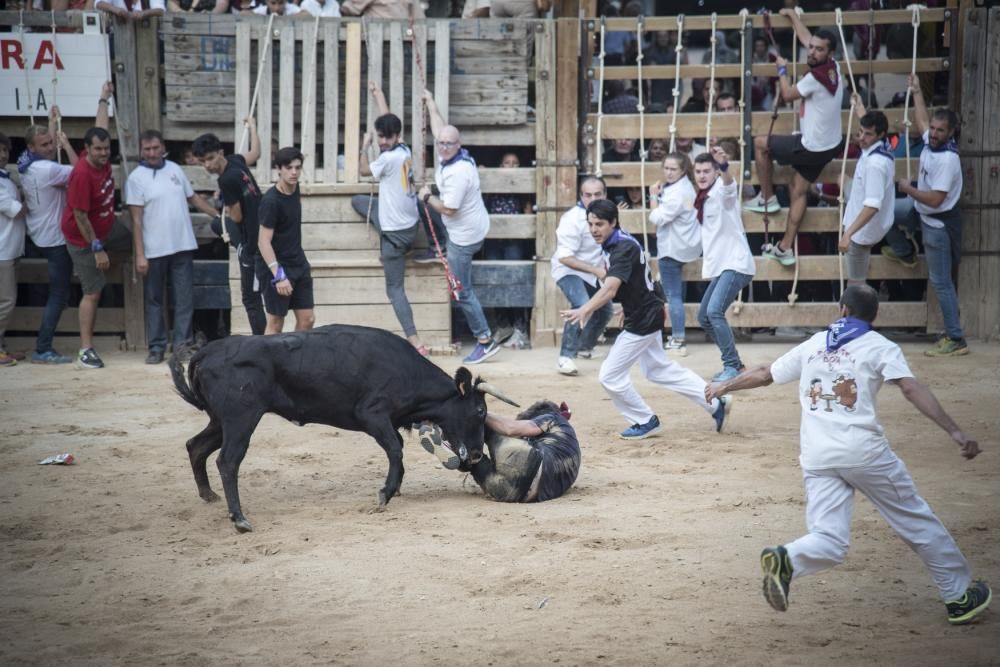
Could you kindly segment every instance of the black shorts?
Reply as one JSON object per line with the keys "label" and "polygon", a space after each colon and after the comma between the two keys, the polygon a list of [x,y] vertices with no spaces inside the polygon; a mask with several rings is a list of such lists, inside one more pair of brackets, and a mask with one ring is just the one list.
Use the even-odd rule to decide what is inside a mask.
{"label": "black shorts", "polygon": [[[263,299],[265,312],[275,317],[285,317],[289,310],[310,310],[314,308],[313,282],[311,276],[310,266],[287,271],[293,290],[288,298],[277,293],[275,286],[271,283],[272,275],[265,266],[263,271],[258,270],[258,278]],[[262,260],[259,264],[263,264]]]}
{"label": "black shorts", "polygon": [[801,135],[793,135],[791,136],[771,136],[768,142],[768,147],[773,159],[780,164],[790,166],[810,183],[816,182],[825,166],[843,152],[843,142],[833,148],[824,151],[816,152],[806,149],[802,144]]}

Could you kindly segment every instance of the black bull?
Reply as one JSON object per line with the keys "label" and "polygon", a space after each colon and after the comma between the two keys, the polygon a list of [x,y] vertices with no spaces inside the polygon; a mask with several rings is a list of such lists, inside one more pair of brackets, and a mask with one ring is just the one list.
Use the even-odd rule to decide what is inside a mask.
{"label": "black bull", "polygon": [[398,430],[426,420],[438,424],[466,467],[481,459],[487,410],[483,393],[491,393],[510,402],[487,384],[473,378],[465,367],[458,368],[454,379],[416,351],[406,340],[386,331],[361,326],[331,325],[309,331],[269,336],[235,336],[211,342],[191,358],[186,379],[182,365],[173,358],[170,367],[176,389],[184,400],[208,414],[210,423],[186,443],[199,496],[208,502],[220,499],[209,486],[206,465],[209,454],[221,449],[217,461],[231,519],[240,533],[253,530],[240,508],[237,474],[255,428],[265,413],[273,413],[297,424],[318,423],[370,434],[387,453],[389,468],[384,487],[378,493],[380,509],[399,491],[404,472],[402,457],[403,440]]}

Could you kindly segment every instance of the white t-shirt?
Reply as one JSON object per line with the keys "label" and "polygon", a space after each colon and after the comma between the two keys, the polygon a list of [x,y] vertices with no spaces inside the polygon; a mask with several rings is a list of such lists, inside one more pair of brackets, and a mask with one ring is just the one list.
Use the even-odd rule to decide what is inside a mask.
{"label": "white t-shirt", "polygon": [[826,331],[816,334],[774,362],[770,369],[775,382],[780,384],[798,380],[802,416],[800,434],[800,464],[805,470],[862,466],[872,461],[890,446],[876,414],[876,395],[884,382],[913,376],[899,347],[873,330],[831,352],[826,352]]}
{"label": "white t-shirt", "polygon": [[702,249],[703,253],[702,277],[707,280],[713,279],[726,270],[731,270],[748,275],[754,275],[756,266],[746,238],[740,212],[740,204],[737,184],[735,180],[726,186],[720,176],[710,189],[708,197],[704,204],[703,219],[701,226]]}
{"label": "white t-shirt", "polygon": [[657,248],[659,257],[669,257],[680,262],[689,262],[698,258],[702,252],[701,230],[697,218],[697,212],[694,206],[695,190],[689,178],[683,177],[677,181],[664,187],[661,191],[658,198],[659,205],[650,212],[650,222],[654,224],[657,230]]}
{"label": "white t-shirt", "polygon": [[597,286],[597,278],[594,274],[580,271],[568,267],[559,260],[566,257],[573,257],[591,266],[600,267],[604,266],[604,257],[602,249],[591,236],[585,208],[578,204],[561,216],[556,232],[557,248],[550,262],[552,278],[557,282],[564,277],[570,275],[578,276],[591,286]]}
{"label": "white t-shirt", "polygon": [[68,165],[62,165],[50,160],[37,160],[31,164],[21,178],[22,188],[28,210],[26,220],[28,234],[37,247],[55,247],[66,244],[61,229],[61,221],[66,203],[66,187],[73,168]]}
{"label": "white t-shirt", "polygon": [[435,180],[440,192],[440,198],[446,207],[457,211],[454,215],[442,215],[442,219],[447,229],[450,241],[456,245],[465,246],[477,244],[485,238],[489,230],[490,219],[483,200],[477,167],[469,160],[459,159],[445,167],[438,166],[435,175]]}
{"label": "white t-shirt", "polygon": [[[284,16],[292,16],[297,14],[301,11],[300,7],[290,2],[285,2]],[[269,10],[268,5],[265,2],[254,8],[253,13],[260,15],[269,15]]]}
{"label": "white t-shirt", "polygon": [[330,17],[340,17],[341,15],[339,3],[335,0],[327,0],[322,4],[317,0],[302,0],[299,6],[300,10],[313,16]]}
{"label": "white t-shirt", "polygon": [[[94,5],[96,10],[103,4],[110,5],[121,9],[125,9],[132,12],[139,12],[143,10],[142,4],[141,0],[97,0]],[[166,0],[149,0],[149,5],[148,9],[156,10],[157,9],[166,11]]]}
{"label": "white t-shirt", "polygon": [[940,191],[948,193],[941,205],[935,208],[921,203],[914,200],[914,205],[924,223],[933,228],[943,228],[945,224],[931,216],[932,214],[946,212],[954,208],[958,203],[963,186],[963,178],[957,145],[950,144],[940,151],[932,151],[929,147],[929,132],[924,132],[923,139],[925,146],[920,155],[917,188],[921,192]]}
{"label": "white t-shirt", "polygon": [[162,168],[154,170],[140,165],[129,176],[126,187],[126,203],[130,206],[140,206],[144,208],[142,230],[145,256],[150,259],[174,254],[179,252],[198,249],[194,234],[187,199],[195,193],[183,170],[176,164],[166,159]]}
{"label": "white t-shirt", "polygon": [[853,224],[864,207],[876,208],[877,212],[866,225],[852,236],[851,240],[860,245],[871,246],[881,241],[893,224],[895,200],[895,165],[887,146],[882,142],[877,142],[863,152],[857,163],[849,196],[845,207],[842,225],[845,230]]}
{"label": "white t-shirt", "polygon": [[836,93],[832,95],[810,72],[803,76],[795,86],[802,97],[799,109],[802,144],[808,151],[817,152],[829,150],[838,146],[842,138],[841,108],[844,91],[844,84],[839,65],[835,63],[838,83]]}
{"label": "white t-shirt", "polygon": [[17,187],[10,178],[6,170],[0,168],[0,261],[17,259],[23,255],[24,249],[25,226],[23,219],[14,219],[20,212],[23,207],[18,197]]}
{"label": "white t-shirt", "polygon": [[382,231],[396,231],[412,227],[418,221],[418,212],[416,195],[412,181],[411,151],[404,144],[398,144],[393,148],[382,152],[370,166],[373,177],[379,180],[378,210],[379,224]]}

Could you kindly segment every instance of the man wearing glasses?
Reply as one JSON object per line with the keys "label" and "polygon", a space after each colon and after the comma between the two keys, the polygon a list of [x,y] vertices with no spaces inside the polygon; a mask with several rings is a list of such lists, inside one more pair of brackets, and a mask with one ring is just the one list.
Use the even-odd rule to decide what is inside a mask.
{"label": "man wearing glasses", "polygon": [[425,90],[423,96],[427,108],[440,161],[435,172],[435,180],[440,194],[434,195],[427,184],[422,187],[418,195],[428,207],[440,214],[448,233],[446,253],[451,270],[462,286],[457,302],[478,344],[463,361],[468,364],[478,364],[495,355],[500,349],[502,341],[494,339],[472,285],[472,258],[480,249],[489,230],[490,220],[483,201],[476,163],[466,150],[461,147],[460,134],[457,128],[445,124],[430,92]]}

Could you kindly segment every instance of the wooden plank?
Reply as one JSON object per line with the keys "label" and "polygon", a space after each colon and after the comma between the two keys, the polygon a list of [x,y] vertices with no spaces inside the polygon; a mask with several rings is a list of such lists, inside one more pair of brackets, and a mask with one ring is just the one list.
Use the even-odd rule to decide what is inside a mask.
{"label": "wooden plank", "polygon": [[[874,13],[874,23],[878,25],[889,25],[899,23],[908,24],[912,18],[911,11],[904,9],[896,10],[879,10]],[[836,25],[836,16],[834,12],[806,12],[801,15],[802,23],[808,27],[827,27]],[[644,20],[644,29],[648,31],[673,30],[677,28],[677,16],[646,16]],[[712,26],[711,16],[684,15],[684,31],[697,31],[710,30]],[[843,26],[866,25],[872,20],[869,11],[846,11],[841,13]],[[636,18],[607,18],[606,23],[606,31],[625,31],[636,32]],[[742,19],[737,13],[726,15],[718,15],[716,28],[720,30],[739,29],[742,25]],[[940,23],[944,21],[946,11],[942,8],[921,8],[921,23]],[[770,17],[770,23],[773,29],[790,29],[792,25],[789,18],[773,13]],[[754,28],[765,28],[764,16],[752,14],[751,18]],[[594,28],[598,25],[596,21],[592,21]]]}
{"label": "wooden plank", "polygon": [[[17,279],[19,284],[48,284],[47,260],[43,258],[22,258],[18,261],[17,268]],[[115,268],[106,273],[106,282],[109,284],[117,285],[122,283],[122,276],[120,268]],[[79,278],[74,274],[72,278],[73,284],[79,284]],[[20,309],[19,305],[16,309]]]}
{"label": "wooden plank", "polygon": [[272,158],[270,141],[273,130],[272,116],[274,99],[272,86],[274,54],[273,49],[273,35],[268,32],[266,23],[254,26],[254,33],[257,39],[257,53],[261,54],[263,49],[270,45],[267,61],[263,66],[260,76],[260,84],[258,93],[257,114],[257,125],[261,146],[261,155],[254,170],[255,179],[261,187],[265,187],[272,182],[271,173],[271,164]]}
{"label": "wooden plank", "polygon": [[434,97],[445,123],[449,122],[450,104],[454,102],[460,104],[464,102],[454,99],[453,83],[455,88],[460,88],[461,82],[452,80],[452,74],[450,68],[451,57],[450,52],[450,22],[439,23],[435,38]]}
{"label": "wooden plank", "polygon": [[[871,70],[873,74],[907,74],[911,71],[912,61],[908,59],[876,60],[872,61]],[[916,63],[916,72],[933,72],[952,71],[952,61],[947,58],[917,58]],[[643,80],[675,80],[675,69],[674,65],[643,65]],[[638,76],[638,68],[634,66],[605,66],[604,71],[604,80],[636,80]],[[710,64],[691,64],[680,66],[679,78],[709,78],[712,68]],[[742,71],[739,64],[715,64],[715,74],[717,78],[739,78]],[[751,65],[752,76],[776,76],[776,65],[768,63]],[[799,62],[797,67],[795,76],[804,75],[809,69],[807,64]],[[591,68],[587,70],[587,78],[594,79],[600,74],[596,68]],[[789,63],[788,68],[791,76],[794,67]],[[868,72],[867,61],[865,61],[864,72]]]}
{"label": "wooden plank", "polygon": [[344,177],[344,181],[348,183],[357,183],[359,178],[359,134],[361,132],[360,121],[361,73],[361,23],[350,23],[347,27],[347,47],[345,78],[346,103],[344,121],[344,152],[346,160]]}
{"label": "wooden plank", "polygon": [[[726,314],[727,319],[733,327],[749,328],[787,326],[810,327],[822,328],[839,318],[839,306],[835,303],[809,303],[799,302],[793,306],[786,303],[743,303],[737,315],[736,304],[731,305]],[[926,319],[926,304],[921,302],[886,302],[880,304],[878,316],[875,323],[876,329],[891,327],[919,327]],[[685,304],[686,323],[689,328],[698,328],[697,315],[699,304]]]}
{"label": "wooden plank", "polygon": [[[425,26],[415,24],[412,29],[411,40],[413,45],[411,49],[411,119],[410,124],[412,129],[411,133],[414,146],[425,146],[428,139],[433,143],[434,139],[429,120],[426,116],[422,97],[424,90],[428,85],[426,59],[419,55],[427,53],[427,36]],[[425,162],[425,151],[415,149],[412,154],[412,168],[416,178],[424,174]],[[433,182],[433,174],[429,181],[425,178],[423,182]],[[436,150],[432,149],[432,155],[437,155]]]}
{"label": "wooden plank", "polygon": [[[641,163],[636,162],[630,163],[602,162],[602,174],[610,187],[632,187],[641,185],[640,175]],[[841,160],[833,160],[822,171],[816,182],[838,183],[840,178]],[[794,172],[791,167],[774,164],[773,180],[776,183],[789,183]],[[646,183],[650,184],[662,177],[662,171],[659,165],[646,162]],[[895,159],[896,178],[906,178],[906,158]],[[852,177],[857,161],[851,158],[847,163],[847,176]],[[911,158],[911,166],[913,173],[917,173],[920,161],[916,158]],[[751,179],[744,182],[758,184],[755,166],[751,171]],[[738,162],[731,162],[734,168],[742,168]]]}
{"label": "wooden plank", "polygon": [[278,139],[280,147],[294,146],[295,142],[294,133],[294,110],[296,103],[295,87],[296,81],[296,34],[294,25],[287,23],[280,28],[280,49],[275,55],[279,57],[279,124]]}
{"label": "wooden plank", "polygon": [[[536,33],[534,42],[536,70],[535,101],[536,123],[536,163],[551,164],[559,156],[557,129],[554,121],[560,103],[567,103],[559,97],[558,83],[563,74],[558,71],[555,50],[555,30],[552,24],[546,23],[541,33]],[[556,247],[555,234],[557,219],[552,209],[558,200],[554,167],[536,168],[535,185],[539,210],[536,219],[536,254],[546,257],[553,255]],[[532,340],[535,345],[547,346],[555,343],[555,330],[559,328],[558,301],[559,294],[548,271],[540,271],[535,282],[531,328]],[[573,124],[574,114],[570,114],[566,124]],[[564,75],[576,78],[571,71]]]}
{"label": "wooden plank", "polygon": [[521,56],[502,56],[494,54],[489,57],[471,58],[473,57],[456,58],[451,68],[454,75],[499,75],[503,74],[513,76],[523,75],[527,77],[529,66],[528,58]]}
{"label": "wooden plank", "polygon": [[[166,69],[161,72],[167,88],[176,87],[202,87],[221,88],[234,87],[239,85],[241,70],[247,68],[238,68],[235,73],[227,72],[182,71]],[[241,24],[240,31],[249,31],[249,25]],[[244,74],[249,81],[249,69]],[[249,59],[249,52],[245,55]],[[237,60],[241,56],[237,55]]]}
{"label": "wooden plank", "polygon": [[[104,334],[111,333],[122,334],[125,330],[125,308],[114,308],[98,307],[94,330],[94,334]],[[18,307],[14,310],[7,328],[11,332],[18,331],[25,332],[29,331],[37,332],[40,326],[45,307]],[[61,333],[79,333],[79,313],[78,308],[73,307],[64,309],[56,329]]]}
{"label": "wooden plank", "polygon": [[[234,113],[234,123],[233,127],[234,135],[237,139],[242,136],[245,120],[249,115],[252,94],[251,71],[252,66],[251,53],[251,43],[252,37],[249,23],[241,23],[237,26],[236,37],[236,59],[238,64],[236,74]],[[236,152],[242,152],[243,147],[235,146]]]}
{"label": "wooden plank", "polygon": [[452,47],[452,52],[456,60],[456,67],[460,69],[462,65],[462,60],[466,58],[478,58],[489,57],[493,55],[527,57],[527,43],[523,41],[500,41],[469,39],[463,39],[453,34],[451,39]]}
{"label": "wooden plank", "polygon": [[302,61],[302,104],[300,148],[304,155],[302,175],[304,182],[314,182],[316,178],[316,158],[317,154],[316,137],[316,105],[318,68],[317,55],[317,40],[320,17],[317,16],[310,25],[306,27],[303,38]]}
{"label": "wooden plank", "polygon": [[[383,85],[383,47],[384,31],[382,22],[368,22],[365,36],[365,48],[367,56],[367,80],[370,82],[374,81],[381,89]],[[376,105],[372,103],[367,103],[366,128],[370,131],[374,131],[374,122],[376,115]],[[366,86],[362,91],[366,101],[372,101]]]}
{"label": "wooden plank", "polygon": [[[807,209],[800,231],[804,233],[821,232],[839,232],[840,228],[839,212],[837,208],[829,207],[814,207]],[[623,227],[630,233],[641,233],[642,227],[642,212],[638,210],[625,210],[620,212],[620,221]],[[764,233],[763,214],[743,210],[741,214],[745,231],[749,233]],[[786,224],[787,208],[770,215],[769,233],[783,233]],[[647,222],[647,226],[652,234],[653,226]]]}
{"label": "wooden plank", "polygon": [[340,94],[339,69],[339,22],[324,22],[323,29],[324,86],[323,121],[323,145],[324,149],[323,180],[327,182],[335,182],[339,181],[337,165],[338,145],[338,128],[340,120],[339,102]]}
{"label": "wooden plank", "polygon": [[[343,324],[357,324],[385,329],[398,334],[403,333],[390,304],[343,304],[337,305],[317,304],[314,309],[316,320],[316,326],[338,323]],[[444,338],[447,343],[450,337],[450,307],[447,301],[437,303],[413,304],[414,321],[424,341]],[[231,329],[234,334],[249,334],[250,330],[244,309],[233,307]],[[234,294],[238,292],[239,286],[238,282],[230,287]]]}
{"label": "wooden plank", "polygon": [[467,106],[452,105],[450,109],[450,119],[451,124],[464,128],[469,125],[499,125],[503,126],[523,124],[527,122],[527,107],[523,103],[515,106],[491,106],[487,105]]}
{"label": "wooden plank", "polygon": [[[868,275],[868,280],[885,279],[926,279],[927,275],[926,265],[923,256],[919,256],[917,268],[909,269],[878,255],[872,255]],[[800,281],[817,280],[839,280],[838,256],[812,255],[800,255],[798,259]],[[755,256],[756,270],[753,281],[783,280],[790,281],[794,278],[794,267],[785,267],[772,260]],[[701,276],[701,259],[685,264],[683,274],[684,280],[695,281],[703,280]],[[918,326],[924,326],[922,321]]]}
{"label": "wooden plank", "polygon": [[194,285],[192,290],[193,298],[193,306],[195,310],[214,309],[229,310],[232,306],[231,290],[228,283],[225,285]]}
{"label": "wooden plank", "polygon": [[161,108],[160,81],[161,77],[158,50],[159,42],[158,29],[160,21],[158,17],[151,17],[146,21],[137,23],[136,65],[139,76],[139,92],[138,101],[139,129],[144,130],[161,130]]}
{"label": "wooden plank", "polygon": [[[318,304],[361,305],[391,305],[385,291],[384,273],[378,276],[368,277],[339,276],[335,277],[313,277],[314,302]],[[440,275],[427,275],[417,276],[408,271],[406,276],[404,285],[408,299],[411,304],[439,304],[447,301],[448,297],[445,284]]]}
{"label": "wooden plank", "polygon": [[400,118],[402,125],[401,136],[406,137],[407,120],[405,99],[404,95],[406,75],[406,63],[404,57],[403,34],[403,24],[399,22],[392,22],[389,26],[390,63],[389,70],[388,103],[391,112],[396,114]]}

